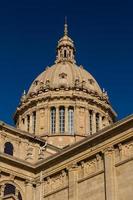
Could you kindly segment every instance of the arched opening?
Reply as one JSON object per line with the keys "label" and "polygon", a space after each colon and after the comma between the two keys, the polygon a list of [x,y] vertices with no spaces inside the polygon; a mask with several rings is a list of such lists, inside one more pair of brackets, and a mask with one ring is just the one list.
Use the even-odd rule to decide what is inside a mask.
{"label": "arched opening", "polygon": [[4,149],[4,153],[8,154],[13,156],[13,148],[14,150],[12,143],[8,142],[6,142],[5,145]]}
{"label": "arched opening", "polygon": [[53,135],[56,131],[56,108],[54,107],[52,107],[50,112],[50,116],[51,128],[51,132]]}
{"label": "arched opening", "polygon": [[67,52],[68,51],[64,50],[64,58],[68,57],[67,56]]}
{"label": "arched opening", "polygon": [[68,112],[68,130],[69,134],[73,134],[74,132],[74,108],[73,107],[69,107]]}
{"label": "arched opening", "polygon": [[4,195],[5,196],[10,194],[14,194],[15,196],[15,186],[11,184],[5,184]]}
{"label": "arched opening", "polygon": [[64,133],[65,131],[65,109],[62,105],[59,109],[59,123],[60,133]]}
{"label": "arched opening", "polygon": [[17,190],[15,186],[11,184],[8,183],[4,185],[4,192],[3,196],[6,197],[8,196],[9,198],[11,194],[12,195],[16,196],[18,200],[22,200],[22,196],[19,190]]}

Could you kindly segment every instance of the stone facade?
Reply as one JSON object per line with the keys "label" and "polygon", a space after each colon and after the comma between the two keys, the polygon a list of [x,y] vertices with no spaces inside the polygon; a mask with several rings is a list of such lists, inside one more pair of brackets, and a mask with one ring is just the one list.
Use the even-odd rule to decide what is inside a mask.
{"label": "stone facade", "polygon": [[72,40],[68,36],[67,24],[65,24],[64,35],[58,42],[57,51],[57,57],[54,65],[46,69],[32,84],[28,92],[23,94],[21,101],[14,116],[16,128],[8,125],[0,121],[0,200],[6,199],[11,200],[86,200],[132,200],[133,194],[132,186],[133,182],[133,117],[132,115],[120,121],[115,122],[116,115],[109,102],[107,94],[104,90],[102,91],[94,78],[86,71],[81,66],[77,67],[75,59],[75,48]]}

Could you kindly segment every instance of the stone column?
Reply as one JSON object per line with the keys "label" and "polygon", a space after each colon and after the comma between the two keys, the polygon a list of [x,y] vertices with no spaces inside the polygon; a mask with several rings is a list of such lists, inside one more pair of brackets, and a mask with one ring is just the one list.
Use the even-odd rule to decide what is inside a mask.
{"label": "stone column", "polygon": [[21,128],[22,124],[22,116],[20,114],[18,121],[18,128]]}
{"label": "stone column", "polygon": [[31,113],[30,118],[30,133],[33,133],[33,113]]}
{"label": "stone column", "polygon": [[74,134],[78,134],[78,130],[77,132],[78,128],[78,121],[79,120],[78,116],[79,118],[78,113],[78,108],[79,107],[75,106],[74,111]]}
{"label": "stone column", "polygon": [[35,199],[36,200],[41,200],[41,194],[42,196],[41,191],[41,182],[38,182],[36,185]]}
{"label": "stone column", "polygon": [[32,182],[31,182],[27,180],[25,183],[25,200],[33,200],[33,187]]}
{"label": "stone column", "polygon": [[38,132],[39,135],[40,131],[40,112],[39,108],[36,112],[36,131],[35,136]]}
{"label": "stone column", "polygon": [[92,111],[92,134],[96,132],[96,115],[95,111]]}
{"label": "stone column", "polygon": [[56,110],[56,134],[59,134],[59,107],[57,105]]}
{"label": "stone column", "polygon": [[50,129],[50,107],[48,105],[47,110],[48,119],[47,117],[48,121],[48,130],[47,130],[49,134],[51,130]]}
{"label": "stone column", "polygon": [[69,195],[69,200],[77,200],[78,198],[78,181],[77,183],[78,179],[78,166],[76,164],[72,165],[68,170],[68,172],[69,178],[68,176],[69,180],[69,194],[68,197]]}
{"label": "stone column", "polygon": [[104,199],[109,200],[118,200],[117,195],[116,189],[117,191],[116,184],[116,176],[115,172],[116,174],[115,167],[115,152],[113,147],[110,147],[104,150],[104,167],[105,183],[105,194],[106,198]]}
{"label": "stone column", "polygon": [[86,121],[86,135],[89,135],[90,125],[90,118],[89,120],[90,117],[88,109],[86,107],[86,115],[85,113]]}
{"label": "stone column", "polygon": [[65,106],[65,133],[68,134],[68,129],[69,131],[68,126],[68,106]]}
{"label": "stone column", "polygon": [[28,128],[26,127],[28,127],[27,116],[26,114],[25,119],[25,126],[24,131],[28,132],[27,131]]}
{"label": "stone column", "polygon": [[102,117],[100,113],[99,114],[99,130],[103,129],[102,128]]}
{"label": "stone column", "polygon": [[33,115],[29,114],[29,120],[30,118],[29,125],[29,132],[32,133],[32,116]]}

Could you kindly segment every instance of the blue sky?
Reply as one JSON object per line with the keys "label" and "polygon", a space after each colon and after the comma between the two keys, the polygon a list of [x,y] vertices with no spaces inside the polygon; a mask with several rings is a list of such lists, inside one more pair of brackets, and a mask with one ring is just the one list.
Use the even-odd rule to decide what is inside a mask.
{"label": "blue sky", "polygon": [[12,117],[19,102],[20,97],[24,89],[28,90],[28,88],[37,75],[43,71],[45,67],[53,64],[55,59],[55,51],[58,39],[62,36],[63,32],[64,18],[68,16],[69,33],[75,44],[77,50],[76,55],[77,64],[82,64],[96,79],[102,88],[106,89],[109,95],[111,103],[118,114],[118,119],[120,119],[132,113],[133,113],[133,11],[133,2],[128,0],[123,1],[115,0],[92,0],[94,1],[84,0],[80,1],[72,0],[63,1],[59,0],[51,0],[47,1],[41,0],[5,0],[0,2],[0,120],[1,120],[13,125]]}

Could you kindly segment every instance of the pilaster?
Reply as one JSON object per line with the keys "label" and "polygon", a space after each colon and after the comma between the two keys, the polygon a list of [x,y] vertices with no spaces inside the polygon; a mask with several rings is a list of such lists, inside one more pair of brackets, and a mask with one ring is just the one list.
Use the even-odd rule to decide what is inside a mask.
{"label": "pilaster", "polygon": [[33,187],[32,182],[31,182],[27,180],[25,183],[25,200],[33,200]]}
{"label": "pilaster", "polygon": [[41,182],[38,182],[36,185],[35,199],[37,200],[41,200],[41,194],[42,196],[41,191]]}
{"label": "pilaster", "polygon": [[110,147],[104,150],[104,166],[105,182],[105,194],[106,198],[104,199],[109,200],[117,200],[116,183],[116,179],[115,162],[115,152],[113,147]]}
{"label": "pilaster", "polygon": [[78,128],[78,122],[79,118],[78,111],[78,106],[75,106],[74,111],[74,133],[77,134],[78,134],[78,130],[77,132]]}
{"label": "pilaster", "polygon": [[68,131],[68,108],[69,107],[65,106],[65,132],[67,135]]}
{"label": "pilaster", "polygon": [[69,180],[69,200],[77,200],[78,198],[78,181],[77,183],[78,179],[78,166],[76,164],[72,165],[68,170]]}
{"label": "pilaster", "polygon": [[90,134],[89,133],[90,127],[90,119],[88,118],[90,118],[88,109],[86,109],[85,120],[86,118],[86,135]]}
{"label": "pilaster", "polygon": [[92,133],[95,133],[96,131],[96,115],[95,111],[92,111]]}
{"label": "pilaster", "polygon": [[102,128],[102,117],[100,113],[99,115],[99,130],[103,129]]}
{"label": "pilaster", "polygon": [[33,114],[31,112],[30,117],[30,123],[29,132],[32,133],[33,133],[33,115],[32,117]]}

